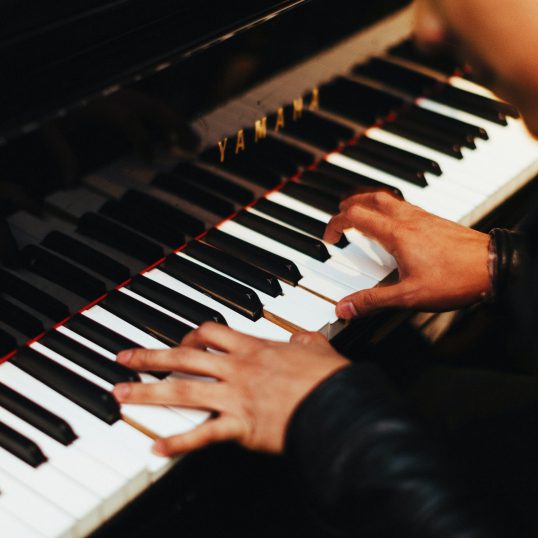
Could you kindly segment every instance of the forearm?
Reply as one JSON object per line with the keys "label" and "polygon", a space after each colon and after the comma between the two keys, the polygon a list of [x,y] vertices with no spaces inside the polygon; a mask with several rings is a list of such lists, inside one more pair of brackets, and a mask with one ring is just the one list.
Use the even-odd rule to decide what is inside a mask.
{"label": "forearm", "polygon": [[475,499],[469,499],[452,481],[449,468],[427,438],[418,422],[413,420],[380,372],[372,365],[364,363],[341,371],[318,387],[299,407],[289,426],[286,447],[287,454],[304,477],[308,487],[330,523],[357,536],[452,537],[491,537],[496,534],[483,527],[478,515],[471,513],[471,506],[476,506]]}

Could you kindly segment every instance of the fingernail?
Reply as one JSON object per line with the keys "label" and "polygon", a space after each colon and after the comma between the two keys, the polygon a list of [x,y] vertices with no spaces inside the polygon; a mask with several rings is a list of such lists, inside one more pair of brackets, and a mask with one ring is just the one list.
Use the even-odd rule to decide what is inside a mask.
{"label": "fingernail", "polygon": [[337,314],[339,318],[344,319],[352,319],[358,315],[355,305],[351,302],[346,302],[337,306]]}
{"label": "fingernail", "polygon": [[166,456],[165,449],[165,445],[163,441],[159,439],[160,440],[156,440],[152,448],[152,452],[156,455],[161,456]]}
{"label": "fingernail", "polygon": [[115,386],[113,390],[113,393],[116,398],[116,399],[120,401],[125,399],[129,394],[131,392],[131,388],[129,384],[123,383]]}
{"label": "fingernail", "polygon": [[126,365],[131,361],[133,354],[133,350],[124,350],[126,351],[121,351],[117,356],[117,361],[125,365]]}

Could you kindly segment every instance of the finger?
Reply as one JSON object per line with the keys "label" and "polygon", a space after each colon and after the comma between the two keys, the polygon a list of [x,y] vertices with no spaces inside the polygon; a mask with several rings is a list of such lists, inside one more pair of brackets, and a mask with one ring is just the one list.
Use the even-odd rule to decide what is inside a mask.
{"label": "finger", "polygon": [[228,387],[221,383],[209,383],[205,381],[201,381],[182,379],[170,379],[170,380],[153,383],[121,383],[116,385],[113,390],[113,394],[120,403],[128,403],[158,405],[168,405],[194,407],[217,411],[222,411],[226,403],[230,400]]}
{"label": "finger", "polygon": [[327,340],[322,334],[316,331],[317,332],[305,332],[297,333],[293,334],[291,338],[290,337],[290,342],[299,344],[303,345],[318,344],[326,344]]}
{"label": "finger", "polygon": [[154,350],[141,349],[128,350],[120,352],[117,357],[118,362],[130,368],[145,371],[178,371],[220,378],[226,368],[227,362],[217,355],[186,346],[181,346],[172,349]]}
{"label": "finger", "polygon": [[261,340],[255,338],[236,331],[227,326],[212,322],[206,322],[197,329],[187,334],[182,341],[182,345],[203,350],[210,348],[215,350],[229,352],[243,349],[251,346],[256,342]]}
{"label": "finger", "polygon": [[332,217],[328,223],[324,233],[323,240],[329,243],[334,244],[338,242],[341,238],[345,230],[354,226],[349,220],[347,214],[342,212]]}
{"label": "finger", "polygon": [[368,193],[364,193],[351,196],[343,200],[340,204],[340,209],[344,211],[355,205],[359,205],[387,215],[392,214],[403,202],[403,201],[387,191],[382,190],[378,190]]}
{"label": "finger", "polygon": [[343,298],[336,306],[336,313],[339,318],[344,319],[351,319],[355,317],[369,314],[385,308],[398,307],[409,307],[409,298],[405,286],[401,282],[397,284],[364,290]]}
{"label": "finger", "polygon": [[386,247],[391,247],[391,239],[393,235],[391,231],[396,224],[378,212],[360,205],[355,204],[332,218],[329,222],[325,232],[324,239],[328,242],[334,243],[338,241],[345,230],[353,227],[368,237],[375,239]]}
{"label": "finger", "polygon": [[218,442],[237,440],[242,436],[242,430],[239,421],[231,417],[220,417],[208,421],[189,432],[184,434],[159,439],[154,443],[153,451],[157,454],[163,456],[171,456],[199,449],[210,444]]}

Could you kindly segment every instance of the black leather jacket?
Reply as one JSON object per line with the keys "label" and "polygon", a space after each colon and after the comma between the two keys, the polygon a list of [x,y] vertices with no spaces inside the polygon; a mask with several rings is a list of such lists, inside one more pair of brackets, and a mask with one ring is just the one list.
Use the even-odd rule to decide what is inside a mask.
{"label": "black leather jacket", "polygon": [[[286,453],[303,476],[324,521],[338,533],[347,536],[390,538],[436,538],[440,537],[471,538],[503,536],[519,538],[523,533],[511,531],[483,500],[480,490],[473,490],[473,480],[463,473],[454,472],[458,464],[433,440],[416,415],[409,410],[379,369],[371,363],[365,362],[343,369],[317,387],[301,404],[291,420],[287,434]],[[523,336],[533,342],[538,341],[536,306],[538,302],[538,271],[531,271],[530,267],[538,268],[535,250],[524,243],[536,244],[538,226],[534,226],[525,236],[499,229],[492,232],[491,237],[497,256],[493,272],[496,299],[503,309],[510,310],[517,306],[518,326]],[[538,421],[531,428],[538,428]]]}

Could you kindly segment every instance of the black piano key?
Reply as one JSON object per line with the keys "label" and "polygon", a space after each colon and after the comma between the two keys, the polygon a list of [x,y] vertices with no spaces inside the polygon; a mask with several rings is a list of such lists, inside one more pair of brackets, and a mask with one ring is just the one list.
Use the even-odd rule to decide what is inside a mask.
{"label": "black piano key", "polygon": [[354,193],[354,188],[350,184],[316,170],[309,170],[304,172],[303,172],[297,180],[298,183],[313,187],[339,199],[343,199]]}
{"label": "black piano key", "polygon": [[22,333],[30,339],[35,337],[44,331],[44,327],[41,321],[31,314],[13,302],[8,299],[0,297],[0,321]]}
{"label": "black piano key", "polygon": [[450,76],[460,67],[458,63],[448,50],[444,51],[438,51],[434,54],[426,54],[419,51],[413,40],[405,40],[405,41],[391,48],[390,53],[396,56],[410,60],[423,65],[446,75]]}
{"label": "black piano key", "polygon": [[41,344],[85,369],[112,384],[123,382],[135,382],[140,381],[140,377],[138,373],[120,364],[108,359],[87,347],[57,331],[50,331],[44,338],[40,340]]}
{"label": "black piano key", "polygon": [[182,162],[175,166],[172,172],[183,180],[190,183],[194,183],[203,188],[226,197],[241,205],[245,205],[251,202],[255,198],[254,193],[250,190],[229,180],[223,176],[215,173],[189,162]]}
{"label": "black piano key", "polygon": [[288,141],[270,136],[260,141],[254,148],[254,154],[277,155],[282,156],[294,163],[297,168],[310,166],[315,162],[316,158],[315,154]]}
{"label": "black piano key", "polygon": [[295,176],[301,169],[293,159],[285,154],[269,152],[266,146],[262,145],[261,147],[255,147],[249,151],[248,158],[253,161],[272,171],[282,177],[289,178]]}
{"label": "black piano key", "polygon": [[177,320],[123,293],[117,291],[108,295],[104,300],[99,303],[99,306],[107,310],[166,344],[172,347],[179,345],[186,334],[192,330],[192,328]]}
{"label": "black piano key", "polygon": [[164,257],[164,252],[162,247],[158,244],[122,225],[101,215],[94,213],[86,213],[79,220],[77,228],[77,232],[90,237],[142,261],[148,264],[152,264]]}
{"label": "black piano key", "polygon": [[160,221],[152,214],[139,208],[130,207],[129,203],[115,200],[109,200],[98,210],[99,214],[104,215],[147,236],[153,240],[161,243],[171,248],[177,248],[185,243],[185,236],[177,230],[171,229],[167,227],[164,221]]}
{"label": "black piano key", "polygon": [[519,114],[517,108],[507,103],[498,101],[485,96],[463,90],[448,84],[443,87],[442,91],[433,96],[434,99],[450,105],[475,115],[502,125],[507,125],[506,116],[518,118]]}
{"label": "black piano key", "polygon": [[35,310],[42,313],[54,321],[58,322],[69,316],[69,308],[59,300],[11,273],[0,268],[0,290],[4,293],[31,307]]}
{"label": "black piano key", "polygon": [[339,211],[340,198],[328,195],[328,193],[310,186],[304,185],[294,182],[289,182],[282,188],[280,192],[314,207],[329,214],[337,214]]}
{"label": "black piano key", "polygon": [[431,173],[437,176],[443,175],[440,165],[435,161],[395,147],[365,136],[363,136],[357,141],[356,146],[368,152],[385,158],[397,163],[401,163],[416,169]]}
{"label": "black piano key", "polygon": [[53,231],[46,236],[41,244],[48,249],[58,253],[67,258],[71,259],[77,263],[106,278],[117,284],[121,283],[129,279],[131,275],[129,269],[124,265],[93,248],[61,232]]}
{"label": "black piano key", "polygon": [[328,260],[330,256],[325,245],[319,240],[295,231],[266,219],[247,211],[242,211],[233,220],[238,223],[265,236],[269,237],[294,249],[312,258],[322,262]]}
{"label": "black piano key", "polygon": [[363,124],[373,124],[389,114],[398,110],[405,104],[404,100],[383,91],[352,80],[338,77],[320,89],[323,96],[322,107],[348,118]]}
{"label": "black piano key", "polygon": [[264,167],[258,162],[249,157],[247,154],[241,154],[237,155],[233,155],[224,162],[219,164],[222,169],[235,174],[245,179],[254,185],[257,185],[266,189],[272,189],[281,183],[286,178],[281,173],[272,169],[268,169]]}
{"label": "black piano key", "polygon": [[416,119],[428,124],[433,127],[436,126],[440,129],[458,133],[463,136],[468,136],[485,140],[490,139],[485,128],[478,126],[438,113],[429,110],[416,105],[413,105],[400,114],[400,115]]}
{"label": "black piano key", "polygon": [[218,195],[211,193],[192,184],[186,184],[180,180],[173,174],[159,174],[153,182],[154,185],[175,195],[184,200],[188,201],[205,209],[221,217],[227,217],[235,212],[235,207],[233,203]]}
{"label": "black piano key", "polygon": [[107,288],[105,283],[87,272],[56,255],[40,247],[32,245],[29,245],[21,251],[21,260],[25,267],[46,279],[74,293],[91,301],[96,299],[106,293]]}
{"label": "black piano key", "polygon": [[247,285],[251,286],[275,298],[283,293],[277,278],[263,270],[246,262],[240,258],[235,257],[208,245],[200,242],[191,242],[182,252],[224,273],[239,280]]}
{"label": "black piano key", "polygon": [[318,164],[316,170],[330,177],[349,184],[353,189],[355,193],[370,192],[380,190],[382,190],[392,194],[403,199],[403,193],[397,188],[384,183],[378,180],[375,180],[366,176],[342,168],[326,161],[323,161]]}
{"label": "black piano key", "polygon": [[184,258],[177,255],[172,255],[158,268],[166,273],[205,294],[217,301],[234,310],[253,321],[260,319],[263,314],[263,306],[256,292],[248,287],[233,281]]}
{"label": "black piano key", "polygon": [[0,358],[5,356],[17,349],[18,346],[16,338],[4,330],[0,329]]}
{"label": "black piano key", "polygon": [[435,139],[422,131],[416,129],[409,125],[405,125],[396,121],[383,123],[382,129],[413,141],[452,157],[459,160],[463,159],[463,155],[461,151],[461,145],[449,143]]}
{"label": "black piano key", "polygon": [[506,115],[515,117],[519,117],[519,113],[515,107],[509,104],[457,88],[445,82],[407,67],[392,63],[377,57],[366,64],[355,67],[354,72],[383,82],[416,95],[427,93],[432,99],[466,111],[500,124]]}
{"label": "black piano key", "polygon": [[441,143],[445,143],[450,145],[454,144],[471,149],[476,149],[476,144],[473,137],[469,137],[440,129],[437,125],[431,125],[420,120],[418,120],[405,114],[397,115],[396,122],[413,130],[424,134]]}
{"label": "black piano key", "polygon": [[[330,151],[336,149],[339,145],[352,139],[355,133],[353,129],[329,119],[320,116],[306,109],[296,121],[289,119],[283,131],[283,134],[290,135],[297,138],[302,141],[318,147],[326,151]],[[293,107],[286,107],[285,110],[286,117],[291,118],[293,113]],[[276,114],[268,117],[268,122],[275,123]]]}
{"label": "black piano key", "polygon": [[122,196],[122,200],[135,209],[148,210],[158,215],[169,223],[169,225],[194,238],[205,230],[205,226],[203,221],[191,215],[186,213],[175,207],[146,193],[134,189],[128,191]]}
{"label": "black piano key", "polygon": [[12,364],[29,374],[108,424],[112,424],[121,418],[119,405],[111,393],[86,380],[68,369],[30,348],[26,347],[18,351],[16,355],[10,359]]}
{"label": "black piano key", "polygon": [[[326,227],[326,223],[283,206],[263,198],[257,202],[255,208],[260,211],[274,218],[286,223],[320,239],[323,239],[324,234]],[[350,244],[344,234],[335,246],[340,248],[344,248]]]}
{"label": "black piano key", "polygon": [[342,153],[347,156],[353,159],[400,178],[408,182],[423,188],[429,186],[422,171],[408,166],[402,163],[395,163],[377,155],[364,150],[360,147],[351,145],[345,148]]}
{"label": "black piano key", "polygon": [[8,426],[2,422],[0,422],[0,446],[21,460],[35,468],[48,460],[39,447],[35,442]]}
{"label": "black piano key", "polygon": [[296,286],[302,277],[295,263],[282,257],[220,231],[216,229],[212,229],[206,235],[201,238],[201,241],[230,254],[235,257],[242,259],[272,274],[281,280],[291,285]]}
{"label": "black piano key", "polygon": [[393,63],[381,58],[373,58],[366,63],[359,65],[353,68],[353,73],[362,76],[375,80],[409,93],[413,95],[420,95],[426,92],[432,91],[436,86],[440,86],[444,83],[435,78],[417,71],[408,68],[398,64]]}
{"label": "black piano key", "polygon": [[[95,344],[112,353],[117,354],[121,351],[129,349],[136,349],[141,347],[139,344],[87,317],[80,314],[75,316],[67,322],[66,327]],[[150,372],[153,376],[162,379],[167,377],[169,373],[163,372]]]}
{"label": "black piano key", "polygon": [[186,296],[172,290],[146,277],[140,276],[134,279],[127,287],[134,292],[155,303],[188,320],[197,325],[210,321],[227,325],[227,322],[221,313],[194,300]]}
{"label": "black piano key", "polygon": [[133,341],[116,332],[81,314],[78,314],[68,321],[65,326],[69,329],[75,332],[81,336],[116,355],[123,350],[139,348],[141,346]]}
{"label": "black piano key", "polygon": [[65,446],[71,444],[77,437],[72,428],[65,420],[24,396],[20,394],[7,385],[0,383],[0,406],[1,406]]}
{"label": "black piano key", "polygon": [[[119,214],[123,213],[122,218],[127,226],[136,229],[157,241],[173,249],[177,248],[185,243],[185,237],[195,230],[199,230],[199,227],[193,228],[189,226],[189,230],[185,231],[180,220],[181,215],[168,203],[160,200],[155,200],[154,196],[134,190],[126,192],[122,198],[117,202],[121,208]],[[107,216],[114,219],[114,210]],[[102,213],[106,206],[109,202],[103,206]],[[143,196],[136,196],[139,192]],[[154,199],[156,203],[151,203]],[[144,223],[140,224],[141,219]]]}

